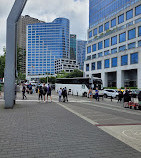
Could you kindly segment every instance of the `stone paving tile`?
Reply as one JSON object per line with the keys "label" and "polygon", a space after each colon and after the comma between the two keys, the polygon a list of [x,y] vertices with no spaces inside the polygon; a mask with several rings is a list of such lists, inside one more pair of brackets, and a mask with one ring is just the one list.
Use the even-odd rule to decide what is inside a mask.
{"label": "stone paving tile", "polygon": [[55,103],[33,103],[23,102],[22,104],[18,103],[13,110],[6,110],[1,107],[3,105],[0,105],[0,158],[63,158],[111,158],[119,158],[125,158],[134,157],[139,158],[141,157],[141,153],[135,150],[111,136],[107,134],[101,130],[78,117],[69,112],[61,107]]}

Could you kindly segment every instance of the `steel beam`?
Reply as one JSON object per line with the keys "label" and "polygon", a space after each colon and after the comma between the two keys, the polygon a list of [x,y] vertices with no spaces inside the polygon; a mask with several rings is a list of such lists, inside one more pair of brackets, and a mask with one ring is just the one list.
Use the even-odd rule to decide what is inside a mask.
{"label": "steel beam", "polygon": [[5,104],[5,108],[13,108],[13,107],[15,103],[15,96],[16,98],[15,91],[15,85],[16,67],[16,49],[17,45],[16,38],[16,26],[17,22],[19,19],[23,10],[25,5],[26,5],[27,0],[15,0],[15,2],[7,19],[7,26],[6,43],[6,63],[5,67],[4,82],[4,94]]}

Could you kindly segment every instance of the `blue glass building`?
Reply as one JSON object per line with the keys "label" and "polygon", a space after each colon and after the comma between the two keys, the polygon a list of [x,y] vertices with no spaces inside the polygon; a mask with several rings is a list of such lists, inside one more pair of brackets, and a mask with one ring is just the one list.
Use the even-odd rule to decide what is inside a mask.
{"label": "blue glass building", "polygon": [[116,14],[122,10],[130,6],[138,1],[141,1],[139,0],[89,0],[89,28],[91,28],[99,23]]}
{"label": "blue glass building", "polygon": [[89,18],[88,41],[86,51],[86,59],[84,63],[84,67],[85,77],[90,77],[92,76],[101,78],[103,82],[103,87],[115,87],[119,88],[124,87],[136,87],[140,89],[141,87],[141,44],[141,0],[89,0]]}
{"label": "blue glass building", "polygon": [[55,65],[54,63],[56,59],[63,58],[69,58],[69,41],[70,37],[69,30],[70,27],[69,20],[65,18],[58,18],[53,21],[54,22],[48,23],[42,23],[32,24],[27,26],[27,55],[26,62],[27,60],[26,71],[26,76],[39,76],[47,74],[55,74]]}
{"label": "blue glass building", "polygon": [[79,69],[82,70],[83,70],[84,66],[84,62],[86,57],[85,58],[86,54],[86,47],[87,41],[79,40],[77,40],[77,58],[76,56],[77,60],[77,64],[79,65]]}
{"label": "blue glass building", "polygon": [[70,59],[75,60],[76,60],[76,35],[74,34],[70,34]]}

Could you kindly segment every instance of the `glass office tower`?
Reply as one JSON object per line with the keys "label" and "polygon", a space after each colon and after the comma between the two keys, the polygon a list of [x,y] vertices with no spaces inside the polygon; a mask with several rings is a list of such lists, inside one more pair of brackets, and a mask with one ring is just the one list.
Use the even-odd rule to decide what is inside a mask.
{"label": "glass office tower", "polygon": [[76,35],[74,34],[70,34],[70,59],[75,60],[76,60]]}
{"label": "glass office tower", "polygon": [[101,22],[114,15],[115,15],[122,10],[130,6],[138,1],[141,1],[139,0],[89,0],[89,28],[91,28]]}
{"label": "glass office tower", "polygon": [[27,56],[26,61],[27,59],[26,72],[26,76],[39,76],[47,74],[55,74],[55,65],[54,63],[56,59],[63,58],[69,58],[69,26],[69,20],[65,18],[58,18],[53,21],[54,22],[48,23],[42,23],[32,24],[27,26]]}
{"label": "glass office tower", "polygon": [[79,40],[77,40],[77,64],[79,65],[79,69],[82,70],[83,70],[84,66],[84,64],[86,53],[86,47],[87,41]]}

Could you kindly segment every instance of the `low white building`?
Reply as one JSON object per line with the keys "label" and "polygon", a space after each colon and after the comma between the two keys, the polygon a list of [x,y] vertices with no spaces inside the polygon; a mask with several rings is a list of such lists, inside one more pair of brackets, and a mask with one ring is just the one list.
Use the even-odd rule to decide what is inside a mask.
{"label": "low white building", "polygon": [[56,74],[61,72],[62,71],[69,72],[67,73],[74,71],[74,69],[79,69],[79,64],[78,66],[76,60],[74,60],[62,58],[62,59],[55,60],[55,72]]}

